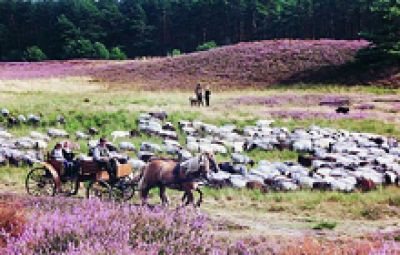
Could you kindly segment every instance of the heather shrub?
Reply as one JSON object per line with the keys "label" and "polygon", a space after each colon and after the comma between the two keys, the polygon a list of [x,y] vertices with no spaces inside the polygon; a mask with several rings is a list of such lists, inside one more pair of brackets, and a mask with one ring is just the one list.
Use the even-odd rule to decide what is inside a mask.
{"label": "heather shrub", "polygon": [[95,42],[93,46],[94,52],[93,58],[94,57],[96,59],[108,59],[110,58],[110,54],[108,50],[105,46],[105,45],[99,42]]}
{"label": "heather shrub", "polygon": [[214,48],[218,47],[217,46],[216,42],[214,41],[209,41],[207,42],[206,42],[202,44],[197,46],[196,50],[199,51],[203,51],[208,50]]}
{"label": "heather shrub", "polygon": [[180,50],[178,49],[174,49],[167,55],[174,57],[174,56],[178,56],[182,54]]}
{"label": "heather shrub", "polygon": [[42,61],[47,59],[47,57],[39,47],[35,45],[35,46],[28,47],[24,53],[24,56],[25,60],[30,61]]}
{"label": "heather shrub", "polygon": [[24,214],[19,211],[20,207],[14,204],[7,202],[0,202],[0,247],[5,246],[8,238],[16,238],[21,235],[24,229],[25,221]]}
{"label": "heather shrub", "polygon": [[65,58],[91,58],[94,54],[94,49],[93,45],[91,41],[86,39],[80,39],[78,40],[69,40],[66,44],[63,49]]}
{"label": "heather shrub", "polygon": [[188,254],[192,252],[199,254],[207,254],[216,248],[212,245],[217,241],[209,234],[209,223],[206,217],[191,209],[186,208],[174,210],[159,208],[149,209],[149,208],[118,204],[104,203],[97,200],[87,200],[63,199],[59,198],[57,202],[50,199],[38,200],[34,199],[26,205],[34,208],[25,230],[20,237],[12,236],[6,237],[7,245],[3,252],[7,254],[52,254],[57,253],[76,254],[80,253],[91,254],[135,254],[139,253],[158,254]]}
{"label": "heather shrub", "polygon": [[118,47],[115,47],[110,50],[110,59],[113,60],[123,60],[127,59],[127,57],[125,53]]}

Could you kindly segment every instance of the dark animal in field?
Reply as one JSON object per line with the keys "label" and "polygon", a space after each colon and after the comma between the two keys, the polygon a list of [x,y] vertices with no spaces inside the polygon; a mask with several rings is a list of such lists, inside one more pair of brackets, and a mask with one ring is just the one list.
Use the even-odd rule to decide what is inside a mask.
{"label": "dark animal in field", "polygon": [[196,182],[200,178],[207,178],[208,174],[212,171],[218,172],[218,167],[213,154],[207,153],[203,153],[182,163],[174,160],[163,160],[159,159],[151,160],[142,171],[139,183],[140,196],[143,204],[147,204],[148,194],[152,188],[159,187],[161,200],[163,205],[168,204],[168,198],[166,194],[166,189],[167,187],[184,191],[187,198],[187,200],[184,195],[187,204],[194,203],[193,189],[197,186],[194,184],[189,185],[188,183]]}
{"label": "dark animal in field", "polygon": [[381,137],[376,137],[378,138],[371,138],[370,140],[374,142],[378,145],[380,146],[381,145],[385,142],[384,141]]}
{"label": "dark animal in field", "polygon": [[313,160],[314,160],[316,159],[312,156],[299,155],[298,158],[298,163],[303,166],[306,167],[311,167],[312,165]]}
{"label": "dark animal in field", "polygon": [[357,177],[357,182],[356,187],[362,191],[362,192],[366,192],[370,191],[374,189],[376,189],[376,184],[371,180],[363,177],[359,177],[358,179]]}
{"label": "dark animal in field", "polygon": [[172,123],[168,122],[166,123],[162,126],[163,131],[164,130],[173,131],[176,131],[176,129],[173,125]]}
{"label": "dark animal in field", "polygon": [[221,171],[232,173],[232,174],[235,173],[234,167],[232,163],[230,162],[221,162],[223,163],[219,163],[218,166]]}
{"label": "dark animal in field", "polygon": [[10,116],[7,118],[7,123],[9,127],[12,127],[19,124],[19,120],[17,118]]}
{"label": "dark animal in field", "polygon": [[85,98],[84,101],[85,103],[89,103],[90,101],[90,99],[89,98]]}
{"label": "dark animal in field", "polygon": [[350,110],[349,107],[340,106],[340,108],[339,106],[336,110],[336,113],[341,114],[348,114]]}
{"label": "dark animal in field", "polygon": [[386,185],[390,185],[397,184],[399,179],[399,178],[396,173],[390,171],[386,171],[388,172],[385,172],[384,176],[385,182]]}
{"label": "dark animal in field", "polygon": [[250,181],[246,183],[246,188],[252,190],[258,190],[262,192],[263,193],[267,193],[268,191],[268,190],[267,186],[259,182],[255,181]]}
{"label": "dark animal in field", "polygon": [[31,114],[29,114],[27,120],[27,122],[28,124],[37,125],[39,124],[41,120],[41,116],[42,114],[37,115]]}
{"label": "dark animal in field", "polygon": [[65,125],[66,123],[65,118],[63,116],[59,115],[59,117],[58,115],[56,121],[58,124]]}
{"label": "dark animal in field", "polygon": [[90,127],[88,130],[88,134],[92,136],[95,135],[99,134],[99,131],[94,127]]}
{"label": "dark animal in field", "polygon": [[203,105],[203,102],[199,100],[195,97],[189,97],[189,100],[190,106],[199,106]]}
{"label": "dark animal in field", "polygon": [[313,183],[313,185],[312,189],[314,190],[318,190],[327,191],[331,190],[331,184],[323,181],[317,181]]}

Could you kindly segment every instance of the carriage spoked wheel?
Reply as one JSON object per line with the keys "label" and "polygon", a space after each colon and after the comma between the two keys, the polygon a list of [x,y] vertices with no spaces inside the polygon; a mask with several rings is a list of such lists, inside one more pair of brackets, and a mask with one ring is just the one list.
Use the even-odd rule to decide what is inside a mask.
{"label": "carriage spoked wheel", "polygon": [[86,197],[89,198],[98,198],[101,200],[111,200],[113,196],[112,195],[112,189],[110,185],[105,181],[101,180],[97,180],[93,181],[90,181],[90,182],[87,187],[86,192]]}
{"label": "carriage spoked wheel", "polygon": [[31,170],[28,174],[25,184],[27,192],[29,195],[38,196],[54,196],[56,192],[56,184],[54,179],[52,175],[49,170],[48,170],[44,167],[39,167]]}
{"label": "carriage spoked wheel", "polygon": [[125,178],[120,180],[116,183],[116,184],[112,186],[112,190],[113,200],[120,202],[122,202],[130,200],[134,195],[136,189],[136,185],[129,178]]}

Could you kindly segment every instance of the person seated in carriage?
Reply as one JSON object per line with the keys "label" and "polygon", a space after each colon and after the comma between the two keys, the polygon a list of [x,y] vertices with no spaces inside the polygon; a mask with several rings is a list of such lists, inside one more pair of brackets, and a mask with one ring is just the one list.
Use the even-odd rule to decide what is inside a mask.
{"label": "person seated in carriage", "polygon": [[116,181],[117,161],[114,157],[111,157],[110,152],[107,146],[107,142],[106,138],[102,137],[99,141],[98,145],[94,148],[93,153],[93,158],[94,162],[96,162],[99,168],[105,168],[107,172],[109,175],[110,181],[111,183]]}
{"label": "person seated in carriage", "polygon": [[72,152],[65,147],[65,143],[64,146],[61,142],[57,142],[53,150],[52,150],[50,155],[52,160],[61,161],[63,164],[64,169],[67,176],[73,176],[77,171],[77,166],[74,161],[73,158],[74,157]]}

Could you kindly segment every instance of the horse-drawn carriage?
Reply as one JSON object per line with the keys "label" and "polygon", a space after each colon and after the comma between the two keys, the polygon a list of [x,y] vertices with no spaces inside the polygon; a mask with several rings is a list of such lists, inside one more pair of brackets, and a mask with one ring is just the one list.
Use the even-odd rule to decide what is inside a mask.
{"label": "horse-drawn carriage", "polygon": [[97,164],[92,160],[79,160],[76,162],[78,166],[74,172],[69,169],[65,169],[63,162],[55,160],[48,155],[47,160],[40,163],[40,166],[34,168],[28,173],[25,184],[28,194],[38,196],[52,196],[59,194],[67,196],[76,195],[81,187],[80,183],[84,182],[86,187],[86,198],[97,197],[101,199],[118,200],[126,201],[130,199],[134,194],[137,183],[130,177],[133,171],[132,167],[129,163],[117,164],[117,180],[111,181],[106,169],[99,168]]}

